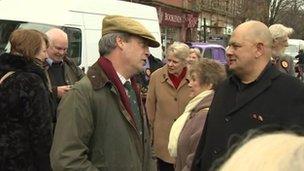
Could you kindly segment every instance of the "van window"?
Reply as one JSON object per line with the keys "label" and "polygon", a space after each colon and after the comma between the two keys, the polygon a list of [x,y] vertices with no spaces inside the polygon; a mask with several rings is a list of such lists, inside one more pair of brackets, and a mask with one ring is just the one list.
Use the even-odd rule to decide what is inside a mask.
{"label": "van window", "polygon": [[[45,32],[51,28],[56,26],[26,22],[17,21],[1,20],[0,21],[0,54],[4,53],[5,52],[9,52],[10,48],[9,41],[9,37],[12,32],[16,29],[20,28],[27,29],[34,29],[38,30],[42,32]],[[77,28],[67,27],[59,27],[67,33],[69,41],[68,56],[69,57],[74,61],[76,65],[80,65],[81,63],[81,48],[82,41],[81,30]]]}
{"label": "van window", "polygon": [[206,48],[204,51],[203,57],[206,58],[212,59],[212,53],[211,48]]}
{"label": "van window", "polygon": [[68,56],[75,64],[79,66],[81,63],[81,54],[82,50],[81,41],[82,39],[81,30],[77,28],[65,27],[60,28],[65,31],[67,33],[69,42],[68,49]]}
{"label": "van window", "polygon": [[220,48],[214,48],[212,49],[213,59],[220,61],[222,63],[226,63],[226,61],[225,50]]}

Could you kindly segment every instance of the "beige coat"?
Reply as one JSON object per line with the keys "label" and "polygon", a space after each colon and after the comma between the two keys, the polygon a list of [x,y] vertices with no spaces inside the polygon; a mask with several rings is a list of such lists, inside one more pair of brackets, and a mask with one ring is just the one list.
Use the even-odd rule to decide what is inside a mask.
{"label": "beige coat", "polygon": [[148,89],[146,105],[148,116],[149,121],[151,125],[153,134],[153,143],[156,154],[156,156],[162,160],[170,163],[174,163],[174,159],[169,155],[168,148],[168,143],[170,130],[173,123],[183,112],[185,107],[190,99],[189,95],[190,89],[188,86],[188,80],[187,75],[181,82],[177,90],[175,88],[168,75],[167,66],[163,66],[163,67],[159,69],[152,73],[150,80]]}

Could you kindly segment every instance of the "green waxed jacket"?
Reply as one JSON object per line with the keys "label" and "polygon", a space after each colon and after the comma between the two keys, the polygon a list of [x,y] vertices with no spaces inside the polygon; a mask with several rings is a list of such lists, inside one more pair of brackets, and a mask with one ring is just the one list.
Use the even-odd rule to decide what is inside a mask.
{"label": "green waxed jacket", "polygon": [[74,170],[89,171],[93,170],[128,171],[152,171],[156,170],[156,166],[155,162],[152,158],[151,148],[146,116],[142,105],[143,135],[140,136],[130,116],[124,107],[121,101],[117,90],[108,79],[103,71],[96,62],[89,70],[87,75],[77,83],[73,87],[61,101],[58,109],[59,115],[55,132],[54,139],[51,151],[51,161],[52,167],[55,171],[66,170]]}

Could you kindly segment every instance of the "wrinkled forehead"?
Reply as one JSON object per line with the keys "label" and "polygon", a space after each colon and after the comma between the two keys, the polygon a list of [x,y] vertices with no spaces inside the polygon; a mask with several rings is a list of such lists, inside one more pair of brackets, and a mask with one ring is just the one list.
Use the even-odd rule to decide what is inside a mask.
{"label": "wrinkled forehead", "polygon": [[245,40],[247,39],[242,33],[238,32],[234,32],[231,37],[229,41],[230,46],[232,44],[242,44],[247,41]]}
{"label": "wrinkled forehead", "polygon": [[247,42],[248,43],[257,43],[261,41],[262,41],[261,35],[256,33],[254,30],[246,29],[236,29],[233,33],[229,41],[229,43],[232,42],[240,43],[242,44]]}
{"label": "wrinkled forehead", "polygon": [[68,40],[66,38],[62,37],[58,37],[54,39],[51,41],[51,44],[54,46],[65,47],[65,49],[68,45]]}

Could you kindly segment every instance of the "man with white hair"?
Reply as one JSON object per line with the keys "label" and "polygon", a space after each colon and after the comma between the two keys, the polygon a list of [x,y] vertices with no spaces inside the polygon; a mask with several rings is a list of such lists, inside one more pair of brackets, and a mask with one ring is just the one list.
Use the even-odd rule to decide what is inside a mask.
{"label": "man with white hair", "polygon": [[285,50],[288,45],[288,41],[289,37],[293,32],[294,30],[281,24],[274,24],[269,27],[269,29],[270,31],[273,39],[272,60],[280,71],[282,72],[290,75],[293,76],[295,75],[294,64],[292,57],[285,54],[284,53]]}
{"label": "man with white hair", "polygon": [[[54,107],[56,110],[61,98],[61,97],[69,91],[71,87],[75,82],[80,80],[84,75],[83,71],[78,67],[69,59],[67,57],[68,41],[68,37],[66,33],[62,30],[57,28],[53,28],[44,33],[49,37],[50,45],[47,50],[48,58],[46,59],[48,67],[47,68],[48,75],[50,79],[55,105]],[[56,115],[55,113],[53,121],[56,122]]]}

